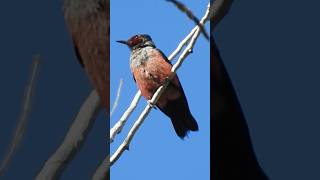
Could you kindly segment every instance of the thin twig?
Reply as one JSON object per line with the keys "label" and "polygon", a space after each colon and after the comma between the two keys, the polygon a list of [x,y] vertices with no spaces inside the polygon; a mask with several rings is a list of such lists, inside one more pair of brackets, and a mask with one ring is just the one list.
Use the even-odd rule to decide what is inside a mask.
{"label": "thin twig", "polygon": [[[153,96],[151,100],[140,115],[138,119],[130,130],[128,134],[128,135],[123,142],[118,148],[115,153],[111,156],[110,163],[112,165],[118,160],[124,151],[124,150],[129,149],[129,145],[134,135],[145,119],[151,110],[152,109],[152,105],[150,104],[156,104],[157,100],[158,100],[162,93],[170,82],[170,81],[174,76],[177,70],[181,65],[183,61],[192,51],[192,49],[200,33],[200,29],[198,25],[197,28],[188,45],[180,56],[177,62],[172,68],[172,72],[170,76],[168,78],[169,80],[165,82],[165,84],[159,87],[155,94]],[[209,18],[210,2],[207,7],[206,13],[200,22],[203,25]]]}
{"label": "thin twig", "polygon": [[100,100],[99,96],[95,90],[93,90],[82,105],[76,117],[72,123],[63,141],[56,151],[51,156],[46,162],[38,174],[35,179],[38,180],[53,180],[58,179],[63,171],[74,156],[81,148],[93,124],[97,118],[98,113],[101,111]]}
{"label": "thin twig", "polygon": [[117,92],[116,98],[113,105],[112,109],[110,113],[110,117],[111,117],[118,104],[120,97],[122,87],[123,83],[123,81],[121,78],[120,80]]}
{"label": "thin twig", "polygon": [[168,60],[171,61],[180,53],[184,46],[186,46],[189,41],[196,31],[198,27],[197,25],[196,27],[194,27],[188,35],[181,41],[177,47],[170,55],[169,57],[168,55]]}
{"label": "thin twig", "polygon": [[13,134],[12,140],[4,157],[0,167],[0,177],[4,171],[11,160],[13,156],[20,144],[24,134],[32,107],[32,102],[36,85],[37,79],[39,72],[40,64],[41,60],[39,55],[35,55],[37,56],[34,56],[32,62],[30,79],[29,79],[25,90],[24,95],[22,102],[22,107],[19,119],[15,130]]}
{"label": "thin twig", "polygon": [[185,13],[188,17],[190,19],[197,25],[199,26],[201,31],[206,39],[209,40],[209,38],[208,34],[205,29],[203,25],[201,25],[199,19],[193,14],[191,10],[187,8],[184,4],[176,0],[167,0],[168,2],[172,2],[179,10]]}
{"label": "thin twig", "polygon": [[126,122],[129,117],[133,111],[136,107],[141,97],[141,91],[138,91],[135,96],[132,102],[128,108],[117,123],[111,128],[110,133],[110,142],[111,144],[114,140],[116,134],[120,133]]}

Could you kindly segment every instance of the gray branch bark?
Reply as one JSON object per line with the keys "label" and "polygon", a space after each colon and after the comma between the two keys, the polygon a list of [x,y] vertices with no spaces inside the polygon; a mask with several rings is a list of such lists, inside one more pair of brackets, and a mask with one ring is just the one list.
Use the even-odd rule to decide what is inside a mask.
{"label": "gray branch bark", "polygon": [[38,174],[35,179],[38,180],[52,180],[59,179],[63,171],[71,160],[72,160],[74,156],[81,148],[84,143],[87,136],[101,109],[100,103],[100,99],[96,91],[93,90],[83,104],[78,113],[60,146],[58,148],[45,163],[44,165]]}
{"label": "gray branch bark", "polygon": [[224,17],[229,11],[233,2],[233,0],[216,0],[212,3],[213,0],[211,0],[212,6],[211,5],[212,9],[210,12],[211,22],[212,23],[211,36],[213,35],[212,32],[212,31],[217,25]]}

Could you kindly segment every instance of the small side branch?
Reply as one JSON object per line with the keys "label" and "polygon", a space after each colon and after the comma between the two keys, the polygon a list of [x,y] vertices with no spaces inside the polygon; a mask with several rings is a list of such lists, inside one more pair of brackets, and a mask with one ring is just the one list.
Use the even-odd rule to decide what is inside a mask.
{"label": "small side branch", "polygon": [[133,111],[136,107],[141,97],[141,93],[142,92],[138,91],[135,96],[132,102],[128,108],[117,123],[111,128],[110,133],[110,143],[112,143],[113,142],[116,135],[116,134],[120,133],[126,122],[128,118],[129,118]]}
{"label": "small side branch", "polygon": [[102,162],[97,169],[92,178],[92,180],[110,180],[110,156],[108,155]]}
{"label": "small side branch", "polygon": [[83,104],[80,109],[78,113],[66,135],[63,141],[54,154],[47,160],[35,179],[40,180],[46,179],[47,180],[52,180],[59,179],[60,175],[77,152],[79,151],[83,144],[92,126],[98,115],[101,110],[100,102],[100,98],[95,90],[93,90]]}
{"label": "small side branch", "polygon": [[123,83],[123,81],[124,80],[120,79],[119,86],[117,92],[116,98],[113,105],[112,109],[110,113],[110,115],[111,117],[116,108],[118,104],[120,97],[122,87]]}
{"label": "small side branch", "polygon": [[197,17],[193,14],[191,10],[187,8],[184,4],[176,0],[167,0],[168,2],[172,2],[179,10],[185,13],[188,17],[189,18],[197,25],[198,25],[201,31],[206,39],[209,40],[209,36],[205,30],[205,29],[200,23],[200,22]]}

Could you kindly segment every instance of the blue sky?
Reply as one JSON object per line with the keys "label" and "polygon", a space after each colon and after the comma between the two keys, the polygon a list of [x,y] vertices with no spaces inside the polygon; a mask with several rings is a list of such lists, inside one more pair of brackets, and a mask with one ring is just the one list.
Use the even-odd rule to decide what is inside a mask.
{"label": "blue sky", "polygon": [[[111,169],[111,179],[186,179],[209,179],[210,170],[210,98],[210,88],[209,76],[210,72],[209,63],[209,43],[201,34],[194,48],[194,52],[189,56],[178,71],[178,75],[182,84],[189,103],[190,109],[198,123],[200,131],[190,133],[188,138],[181,140],[174,132],[170,119],[158,110],[152,110],[142,126],[139,129],[130,146],[130,150],[125,152]],[[181,13],[174,5],[163,0],[152,1],[142,0],[137,1],[111,1],[111,37],[110,41],[111,63],[111,105],[115,98],[120,78],[122,78],[124,82],[120,99],[119,104],[111,120],[111,126],[115,123],[126,109],[137,91],[137,88],[132,78],[129,66],[129,58],[130,52],[128,48],[115,42],[117,40],[126,40],[136,34],[149,34],[153,39],[155,43],[167,56],[175,49],[178,44],[191,30],[195,26],[193,22],[187,18],[185,14]],[[117,136],[115,141],[111,146],[111,152],[115,151],[146,104],[145,98],[141,98],[138,109],[132,115],[121,134]],[[201,18],[205,11],[208,1],[181,1],[186,5],[195,13],[198,18]],[[209,25],[205,26],[209,32]]]}

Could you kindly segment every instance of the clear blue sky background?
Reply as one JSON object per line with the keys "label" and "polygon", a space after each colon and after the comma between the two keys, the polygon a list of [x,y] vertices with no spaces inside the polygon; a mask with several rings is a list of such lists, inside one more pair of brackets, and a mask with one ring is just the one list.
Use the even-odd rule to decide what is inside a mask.
{"label": "clear blue sky background", "polygon": [[[188,137],[182,140],[176,135],[172,126],[170,119],[158,110],[152,110],[142,126],[138,131],[131,144],[130,151],[126,151],[111,169],[111,179],[136,179],[145,180],[150,179],[157,180],[170,179],[180,180],[209,179],[210,146],[210,90],[209,73],[210,75],[209,62],[209,42],[201,35],[197,42],[193,53],[187,58],[185,62],[178,71],[178,75],[182,84],[189,103],[190,109],[198,123],[200,130],[194,133],[190,133]],[[168,55],[175,49],[178,44],[191,30],[195,25],[185,14],[180,12],[174,5],[163,0],[139,0],[135,1],[111,1],[111,38],[110,42],[111,52],[111,104],[114,101],[120,78],[124,80],[121,96],[118,107],[112,118],[111,124],[115,123],[130,104],[132,99],[137,91],[129,66],[129,60],[130,50],[125,46],[114,41],[118,40],[126,40],[136,34],[140,34],[145,33],[151,35],[158,48]],[[139,107],[129,120],[125,128],[120,135],[116,137],[115,143],[111,144],[111,152],[114,152],[116,148],[122,141],[132,125],[147,103],[143,97],[140,101]],[[206,9],[208,1],[204,0],[198,1],[186,1],[181,1],[186,5],[201,19]],[[208,32],[210,26],[206,26]]]}

